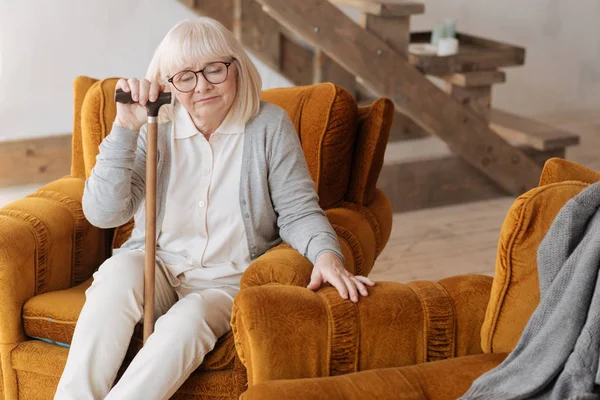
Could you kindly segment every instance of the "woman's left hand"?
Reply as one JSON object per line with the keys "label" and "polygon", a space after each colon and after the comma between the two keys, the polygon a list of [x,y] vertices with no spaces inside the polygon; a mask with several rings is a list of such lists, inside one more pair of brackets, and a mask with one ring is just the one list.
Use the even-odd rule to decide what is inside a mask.
{"label": "woman's left hand", "polygon": [[323,283],[329,283],[337,289],[343,299],[350,297],[351,301],[356,303],[359,299],[359,294],[366,297],[368,293],[365,285],[372,286],[376,284],[369,279],[362,276],[355,276],[349,273],[344,267],[339,257],[333,253],[324,253],[319,256],[314,264],[313,270],[311,276],[311,280],[307,288],[315,291],[320,288]]}

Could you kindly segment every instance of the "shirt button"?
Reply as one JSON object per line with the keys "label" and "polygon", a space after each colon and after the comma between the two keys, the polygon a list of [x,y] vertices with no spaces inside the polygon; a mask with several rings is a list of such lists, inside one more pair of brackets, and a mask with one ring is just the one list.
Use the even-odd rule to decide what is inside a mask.
{"label": "shirt button", "polygon": [[204,207],[205,207],[206,204],[205,201],[201,201],[198,203],[199,207],[203,208]]}
{"label": "shirt button", "polygon": [[244,200],[242,200],[242,204],[245,205],[246,205],[246,201]]}
{"label": "shirt button", "polygon": [[253,253],[252,252],[251,257],[255,258],[253,257],[256,257],[256,255],[257,254]]}
{"label": "shirt button", "polygon": [[247,220],[249,218],[249,214],[246,213],[244,216]]}

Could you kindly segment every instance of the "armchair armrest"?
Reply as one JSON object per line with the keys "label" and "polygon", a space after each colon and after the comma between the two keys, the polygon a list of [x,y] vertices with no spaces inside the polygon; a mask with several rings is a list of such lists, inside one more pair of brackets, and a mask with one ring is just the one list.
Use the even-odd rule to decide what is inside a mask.
{"label": "armchair armrest", "polygon": [[[381,249],[379,226],[376,217],[365,207],[349,203],[344,203],[344,207],[330,209],[325,212],[339,237],[341,247],[345,260],[345,268],[354,274],[367,275],[371,270],[377,254]],[[311,262],[287,244],[283,243],[270,250],[253,262],[244,273],[241,280],[241,288],[245,288],[273,283],[306,287],[310,281],[313,266]]]}
{"label": "armchair armrest", "polygon": [[466,276],[447,279],[438,283],[422,281],[405,284],[390,282],[379,282],[370,291],[370,295],[361,299],[357,304],[341,299],[334,287],[323,288],[316,293],[304,288],[276,284],[242,290],[235,298],[232,317],[232,326],[238,355],[247,369],[249,385],[276,379],[291,379],[337,375],[378,368],[398,367],[453,357],[459,353],[470,352],[481,353],[479,334],[491,289],[491,278],[484,276]]}
{"label": "armchair armrest", "polygon": [[345,266],[347,270],[357,275],[368,276],[372,269],[376,259],[386,245],[390,235],[393,215],[390,201],[381,190],[375,189],[373,200],[367,206],[347,201],[342,202],[340,207],[326,210],[326,214],[337,233],[346,261]]}
{"label": "armchair armrest", "polygon": [[362,275],[367,276],[373,266],[377,253],[378,241],[373,224],[373,218],[368,220],[367,208],[345,202],[343,207],[328,209],[325,213],[337,234],[345,260],[345,268],[350,272],[356,275]]}
{"label": "armchair armrest", "polygon": [[278,283],[284,285],[289,285],[306,287],[310,281],[313,265],[310,261],[289,245],[283,243],[268,251],[251,263],[243,274],[240,283],[241,289],[273,283]]}
{"label": "armchair armrest", "polygon": [[437,284],[441,285],[451,298],[454,309],[455,321],[455,343],[454,356],[457,357],[482,353],[481,342],[482,344],[481,331],[490,297],[493,278],[489,276],[479,275],[461,275],[440,280]]}
{"label": "armchair armrest", "polygon": [[96,267],[106,258],[108,245],[106,232],[90,225],[86,220],[81,209],[81,199],[83,192],[84,180],[79,178],[66,177],[49,184],[25,198],[15,201],[0,209],[0,313],[2,320],[0,327],[0,345],[13,345],[25,339],[21,317],[22,306],[31,297],[45,292],[64,289],[81,282],[88,278]]}

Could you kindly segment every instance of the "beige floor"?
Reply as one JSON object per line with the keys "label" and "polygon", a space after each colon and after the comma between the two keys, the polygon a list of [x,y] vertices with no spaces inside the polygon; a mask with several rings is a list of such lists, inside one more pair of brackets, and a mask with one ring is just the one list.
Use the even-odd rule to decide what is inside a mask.
{"label": "beige floor", "polygon": [[[394,215],[392,235],[387,246],[379,257],[371,274],[372,279],[405,282],[421,279],[436,280],[449,276],[468,273],[493,274],[498,236],[505,215],[514,199],[510,197],[495,200]],[[548,122],[581,135],[581,145],[568,151],[566,157],[600,172],[600,117],[596,111],[557,113],[542,119]],[[0,207],[37,189],[40,185],[0,189]]]}

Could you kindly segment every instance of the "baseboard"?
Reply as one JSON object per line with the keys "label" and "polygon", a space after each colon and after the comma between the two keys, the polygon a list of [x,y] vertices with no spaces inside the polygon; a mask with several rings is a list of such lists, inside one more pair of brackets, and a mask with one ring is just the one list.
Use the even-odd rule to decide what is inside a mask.
{"label": "baseboard", "polygon": [[43,183],[52,181],[70,173],[71,159],[71,146],[72,134],[62,134],[45,137],[23,139],[0,142],[0,187],[19,186],[36,183]]}

